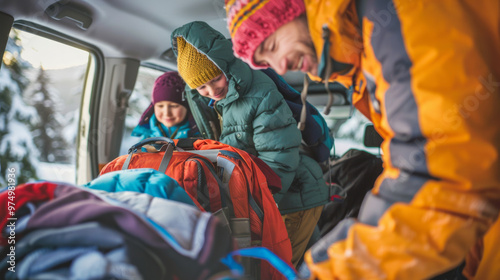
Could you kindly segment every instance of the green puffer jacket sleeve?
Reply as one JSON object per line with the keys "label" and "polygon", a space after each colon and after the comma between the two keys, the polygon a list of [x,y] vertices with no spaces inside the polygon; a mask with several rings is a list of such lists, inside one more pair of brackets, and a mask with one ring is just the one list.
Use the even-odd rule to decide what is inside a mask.
{"label": "green puffer jacket sleeve", "polygon": [[269,91],[263,98],[262,102],[259,105],[253,123],[253,130],[254,132],[253,139],[258,156],[270,166],[278,175],[281,179],[282,185],[282,190],[274,196],[276,203],[279,203],[284,194],[287,192],[295,176],[300,159],[298,150],[300,143],[301,136],[299,131],[296,126],[296,123],[288,106],[279,92],[275,91]]}

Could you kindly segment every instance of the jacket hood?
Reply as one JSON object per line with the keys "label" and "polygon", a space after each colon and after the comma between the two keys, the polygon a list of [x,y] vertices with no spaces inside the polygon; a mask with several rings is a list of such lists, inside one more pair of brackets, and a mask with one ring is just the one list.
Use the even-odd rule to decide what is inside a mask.
{"label": "jacket hood", "polygon": [[229,90],[224,102],[228,102],[232,101],[238,97],[238,92],[247,87],[249,83],[244,81],[251,81],[252,71],[249,66],[239,59],[234,56],[232,48],[232,42],[219,32],[211,27],[206,22],[196,21],[184,25],[174,30],[171,36],[171,41],[173,50],[176,57],[178,56],[177,41],[178,36],[184,38],[188,43],[192,45],[200,52],[206,55],[224,74],[228,80],[229,88],[234,87],[236,91]]}

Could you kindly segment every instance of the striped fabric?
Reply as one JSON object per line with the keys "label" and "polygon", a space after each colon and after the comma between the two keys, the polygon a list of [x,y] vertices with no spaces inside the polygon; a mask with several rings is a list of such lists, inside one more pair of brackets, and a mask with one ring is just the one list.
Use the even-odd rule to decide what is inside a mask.
{"label": "striped fabric", "polygon": [[253,60],[253,56],[258,46],[270,35],[275,32],[278,28],[294,19],[305,12],[305,9],[303,0],[226,0],[225,7],[226,7],[228,27],[233,44],[233,49],[235,56],[240,58],[248,64],[254,69],[263,69],[268,66],[259,65]]}
{"label": "striped fabric", "polygon": [[233,19],[229,24],[229,30],[232,38],[233,37],[238,28],[242,23],[266,4],[270,0],[264,0],[242,1],[231,0],[226,3],[226,7],[227,17]]}

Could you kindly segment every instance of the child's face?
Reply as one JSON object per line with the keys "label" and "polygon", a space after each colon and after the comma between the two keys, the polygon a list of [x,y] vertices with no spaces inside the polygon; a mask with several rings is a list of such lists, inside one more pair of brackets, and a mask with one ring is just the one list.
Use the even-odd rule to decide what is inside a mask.
{"label": "child's face", "polygon": [[187,108],[177,103],[168,101],[160,101],[154,104],[154,112],[156,117],[158,121],[167,127],[171,127],[176,125],[182,122],[186,116],[187,112]]}
{"label": "child's face", "polygon": [[223,73],[208,82],[196,88],[200,95],[205,96],[203,97],[208,97],[217,101],[224,99],[226,97],[228,90],[228,83],[226,78]]}

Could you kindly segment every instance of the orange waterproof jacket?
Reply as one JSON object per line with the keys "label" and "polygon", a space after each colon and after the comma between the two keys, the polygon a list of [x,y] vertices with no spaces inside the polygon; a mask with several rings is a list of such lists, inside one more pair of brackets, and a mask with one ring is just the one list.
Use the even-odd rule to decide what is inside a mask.
{"label": "orange waterproof jacket", "polygon": [[345,220],[307,252],[305,258],[311,279],[425,279],[445,272],[457,266],[467,257],[464,273],[469,279],[500,279],[500,167],[499,163],[500,139],[500,2],[488,0],[393,1],[381,0],[305,0],[309,26],[316,50],[321,54],[325,46],[320,32],[325,24],[329,30],[329,57],[333,60],[334,70],[330,78],[354,87],[353,101],[356,107],[371,119],[384,140],[382,145],[384,169],[373,190],[365,199],[358,220]]}

